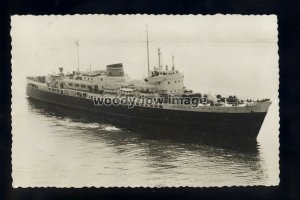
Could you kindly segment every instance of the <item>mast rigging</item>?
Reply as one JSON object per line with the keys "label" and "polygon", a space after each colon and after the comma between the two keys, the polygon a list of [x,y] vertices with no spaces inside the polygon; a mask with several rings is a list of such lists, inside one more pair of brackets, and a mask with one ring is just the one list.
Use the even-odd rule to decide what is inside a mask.
{"label": "mast rigging", "polygon": [[148,32],[148,27],[146,24],[146,29],[147,43],[147,61],[148,73],[148,77],[150,77],[150,73],[149,58],[149,47]]}

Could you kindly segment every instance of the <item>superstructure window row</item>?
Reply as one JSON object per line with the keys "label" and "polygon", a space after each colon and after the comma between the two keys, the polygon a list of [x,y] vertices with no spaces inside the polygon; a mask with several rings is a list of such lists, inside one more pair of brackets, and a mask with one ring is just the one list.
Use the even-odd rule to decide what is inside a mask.
{"label": "superstructure window row", "polygon": [[87,86],[82,84],[81,85],[77,84],[72,85],[74,84],[72,83],[68,83],[68,86],[74,87],[72,86],[76,87],[87,88]]}

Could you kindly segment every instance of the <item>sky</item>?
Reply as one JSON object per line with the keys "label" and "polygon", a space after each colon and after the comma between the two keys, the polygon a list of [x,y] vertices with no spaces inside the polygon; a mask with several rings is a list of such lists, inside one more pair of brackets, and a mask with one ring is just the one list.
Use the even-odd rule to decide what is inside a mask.
{"label": "sky", "polygon": [[[133,78],[144,78],[147,72],[146,41],[146,24],[149,31],[150,67],[157,66],[158,61],[157,54],[157,48],[161,48],[163,65],[171,65],[171,54],[175,55],[175,67],[185,74],[185,85],[189,88],[199,92],[229,94],[236,94],[244,97],[263,98],[277,98],[278,82],[278,70],[277,19],[275,15],[250,16],[236,15],[216,15],[85,15],[13,16],[11,22],[13,79],[17,83],[23,82],[28,75],[43,75],[58,71],[58,67],[63,67],[66,72],[75,70],[77,66],[77,52],[75,41],[79,39],[79,65],[81,70],[94,69],[105,69],[106,65],[116,63],[123,63],[125,72]],[[17,88],[21,87],[16,84],[12,84]]]}

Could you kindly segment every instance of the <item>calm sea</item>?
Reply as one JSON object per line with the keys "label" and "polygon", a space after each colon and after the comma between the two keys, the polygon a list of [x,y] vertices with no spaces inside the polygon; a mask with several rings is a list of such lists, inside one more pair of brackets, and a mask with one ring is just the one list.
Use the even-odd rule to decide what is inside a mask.
{"label": "calm sea", "polygon": [[275,106],[271,107],[264,124],[257,142],[246,148],[242,148],[241,144],[222,145],[222,141],[209,141],[187,137],[181,137],[180,133],[165,132],[138,131],[128,130],[117,125],[91,120],[90,116],[83,112],[64,108],[30,99],[26,97],[15,98],[14,108],[19,114],[13,118],[13,187],[46,186],[66,187],[71,186],[77,187],[90,186],[151,186],[155,187],[164,186],[194,186],[253,185],[273,185],[279,183],[278,148],[278,139],[277,132],[270,126],[274,123],[269,121]]}
{"label": "calm sea", "polygon": [[[68,72],[76,66],[76,54],[70,49],[74,50],[72,42],[71,48],[57,46],[58,50],[54,50],[49,47],[34,49],[29,45],[13,49],[13,86],[12,115],[13,147],[12,151],[13,177],[13,187],[41,186],[72,187],[94,186],[98,187],[121,186],[191,186],[258,185],[277,185],[279,181],[279,149],[278,133],[279,123],[277,94],[278,86],[278,61],[276,44],[267,45],[255,44],[207,46],[203,47],[198,45],[178,46],[169,49],[176,49],[176,66],[186,74],[185,80],[188,88],[222,93],[227,94],[231,92],[238,95],[248,95],[254,97],[268,97],[274,99],[260,132],[257,142],[247,147],[239,143],[223,144],[223,140],[209,140],[203,138],[187,137],[183,134],[167,131],[155,132],[151,129],[145,130],[129,130],[115,124],[92,120],[92,116],[80,111],[72,110],[43,103],[29,100],[25,94],[25,77],[29,75],[46,74],[52,70],[57,70],[58,66],[69,66],[64,69]],[[88,48],[81,47],[82,62],[89,60],[92,64],[93,69],[99,69],[112,62],[123,62],[125,71],[138,77],[145,71],[143,67],[145,58],[144,43],[137,47],[119,46],[105,46],[97,44]],[[116,56],[105,60],[99,58],[108,58],[110,54]],[[173,52],[164,47],[164,52]],[[87,69],[89,63],[82,63]],[[211,90],[212,87],[220,91]],[[166,57],[164,64],[168,61]],[[136,64],[140,60],[144,61]]]}

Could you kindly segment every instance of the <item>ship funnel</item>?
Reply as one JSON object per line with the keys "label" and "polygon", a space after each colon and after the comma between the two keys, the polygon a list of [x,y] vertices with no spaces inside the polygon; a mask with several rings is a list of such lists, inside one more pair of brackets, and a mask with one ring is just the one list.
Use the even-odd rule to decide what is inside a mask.
{"label": "ship funnel", "polygon": [[118,64],[114,64],[108,65],[106,67],[106,72],[107,76],[119,77],[123,77],[124,75],[123,64],[121,63],[116,63]]}

